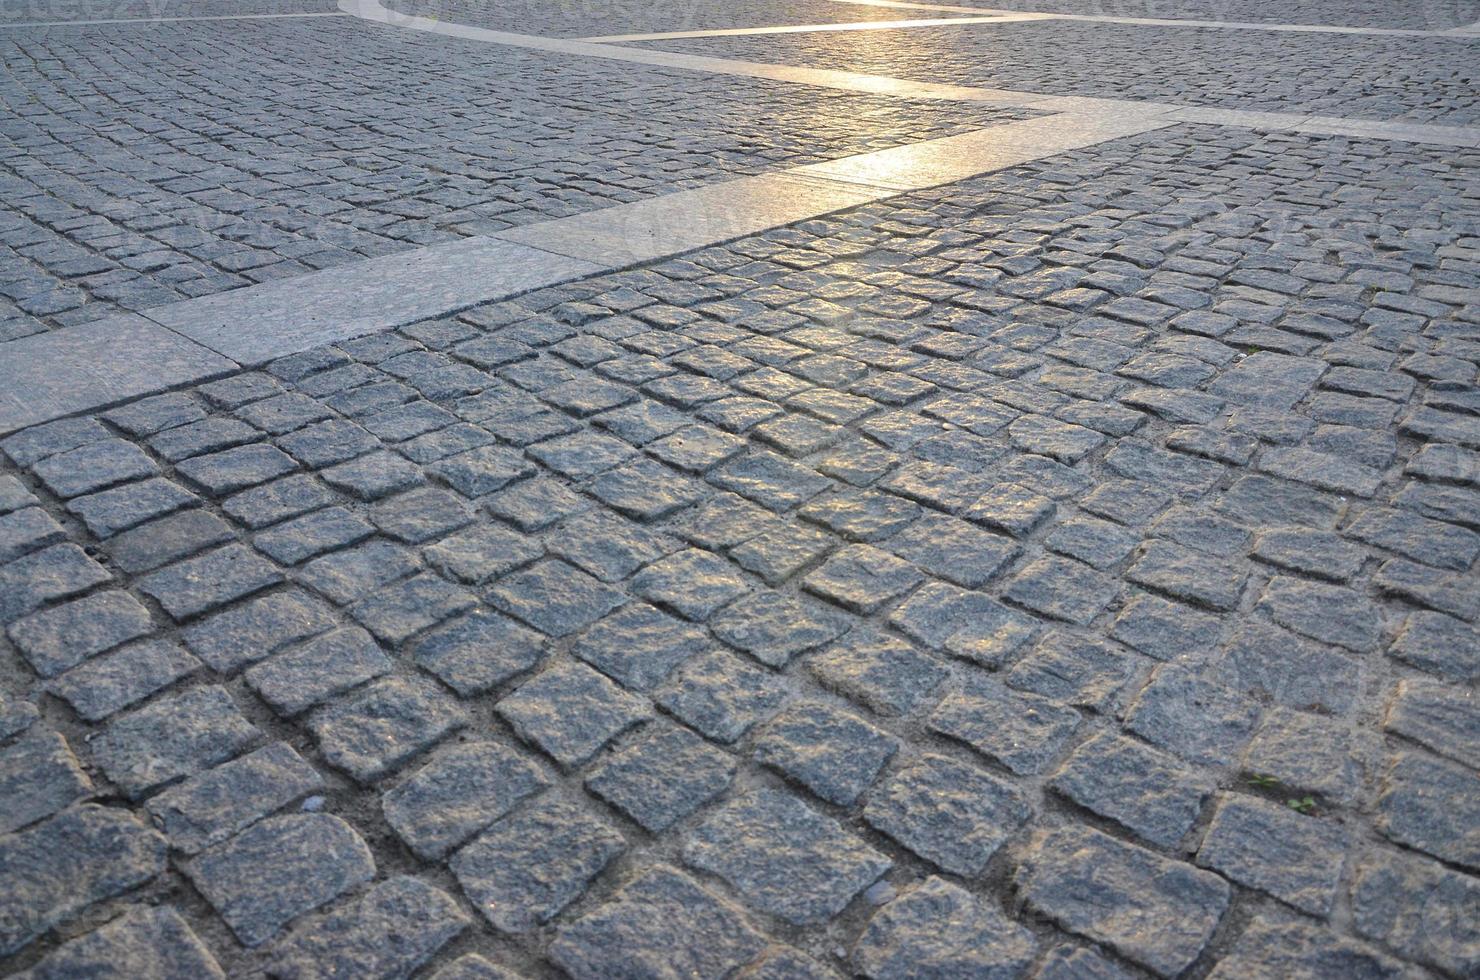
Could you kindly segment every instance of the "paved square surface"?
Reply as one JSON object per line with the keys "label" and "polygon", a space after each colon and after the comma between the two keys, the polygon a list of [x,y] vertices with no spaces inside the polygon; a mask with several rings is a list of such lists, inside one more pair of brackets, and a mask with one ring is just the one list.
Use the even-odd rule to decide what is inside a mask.
{"label": "paved square surface", "polygon": [[870,3],[842,0],[649,3],[192,1],[174,5],[77,3],[0,9],[0,786],[0,974],[34,977],[802,978],[1469,977],[1480,967],[1480,128],[1480,3],[1359,3]]}

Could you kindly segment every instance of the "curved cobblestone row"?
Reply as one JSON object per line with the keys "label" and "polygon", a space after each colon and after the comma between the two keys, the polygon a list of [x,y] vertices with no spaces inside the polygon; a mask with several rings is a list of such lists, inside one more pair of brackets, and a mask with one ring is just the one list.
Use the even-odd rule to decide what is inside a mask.
{"label": "curved cobblestone row", "polygon": [[803,977],[1473,976],[1480,967],[1480,715],[1472,696],[1480,668],[1480,429],[1475,151],[1179,126],[355,341],[4,438],[0,487],[0,971],[68,978],[111,963],[134,976]]}

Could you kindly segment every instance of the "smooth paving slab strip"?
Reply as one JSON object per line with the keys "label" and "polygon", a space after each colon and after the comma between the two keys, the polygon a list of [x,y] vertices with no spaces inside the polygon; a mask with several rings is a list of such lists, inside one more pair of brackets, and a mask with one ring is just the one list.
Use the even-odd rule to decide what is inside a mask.
{"label": "smooth paving slab strip", "polygon": [[441,315],[474,305],[600,272],[606,267],[504,241],[480,237],[412,250],[310,274],[151,309],[147,314],[151,319],[249,367],[283,355]]}
{"label": "smooth paving slab strip", "polygon": [[576,40],[592,43],[614,43],[780,34],[840,31],[890,30],[937,26],[961,25],[1039,19],[1039,15],[1001,17],[990,16],[955,18],[938,18],[869,22],[852,22],[743,28],[647,33],[584,37]]}
{"label": "smooth paving slab strip", "polygon": [[140,395],[238,370],[239,364],[141,316],[129,314],[28,337],[0,345],[0,435],[44,421],[126,400]]}
{"label": "smooth paving slab strip", "polygon": [[1153,109],[1143,113],[1111,116],[1056,114],[962,134],[796,168],[794,174],[907,191],[948,183],[1070,150],[1173,125],[1163,115],[1165,111]]}
{"label": "smooth paving slab strip", "polygon": [[1002,21],[1036,19],[1118,24],[1141,26],[1271,31],[1276,32],[1409,36],[1465,39],[1475,37],[1480,25],[1436,30],[1309,24],[1287,24],[1252,21],[1227,21],[1200,19],[1152,18],[1054,12],[1027,12],[963,6],[941,5],[905,0],[829,0],[838,3],[874,7],[999,15],[990,19]]}

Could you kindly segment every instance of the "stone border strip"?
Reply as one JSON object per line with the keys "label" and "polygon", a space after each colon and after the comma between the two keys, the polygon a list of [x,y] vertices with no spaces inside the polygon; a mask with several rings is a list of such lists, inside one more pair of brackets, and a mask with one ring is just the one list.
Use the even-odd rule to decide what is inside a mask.
{"label": "stone border strip", "polygon": [[308,274],[156,307],[142,313],[149,319],[245,366],[257,365],[290,353],[454,312],[480,303],[599,273],[607,267],[492,238],[472,237],[455,242],[412,249]]}
{"label": "stone border strip", "polygon": [[744,28],[701,30],[583,37],[575,40],[591,43],[624,43],[650,41],[798,33],[888,30],[941,26],[1008,22],[1043,19],[1043,15],[1032,14],[1020,16],[991,16],[863,22],[848,22]]}
{"label": "stone border strip", "polygon": [[139,315],[124,314],[54,331],[32,335],[0,345],[0,435],[38,423],[238,370],[239,364]]}
{"label": "stone border strip", "polygon": [[0,29],[12,28],[61,27],[124,24],[150,24],[184,22],[286,19],[299,19],[347,16],[345,11],[309,12],[264,14],[215,15],[167,17],[122,18],[87,20],[70,20],[39,22],[0,23]]}
{"label": "stone border strip", "polygon": [[1013,11],[992,8],[934,4],[909,0],[830,0],[835,3],[896,9],[912,9],[987,15],[1005,15],[998,19],[1007,20],[1007,15],[1020,15],[1020,19],[1043,20],[1061,20],[1143,26],[1254,30],[1280,32],[1474,39],[1480,34],[1474,33],[1480,24],[1437,30],[1363,27],[1335,25],[1317,25],[1159,18],[1143,18],[1106,15]]}

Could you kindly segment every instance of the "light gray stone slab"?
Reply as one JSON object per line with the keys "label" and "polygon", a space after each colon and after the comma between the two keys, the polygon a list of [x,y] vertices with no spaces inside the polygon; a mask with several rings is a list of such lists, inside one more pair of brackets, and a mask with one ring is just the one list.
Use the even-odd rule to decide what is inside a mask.
{"label": "light gray stone slab", "polygon": [[249,367],[325,344],[448,314],[477,304],[604,271],[600,266],[500,240],[477,237],[452,243],[409,250],[311,274],[230,291],[148,310],[149,318]]}
{"label": "light gray stone slab", "polygon": [[104,318],[82,325],[37,334],[0,344],[0,435],[35,424],[235,370],[237,364],[141,316],[129,314]]}
{"label": "light gray stone slab", "polygon": [[788,170],[789,175],[820,178],[905,191],[952,182],[1111,139],[1138,134],[1171,125],[1160,111],[1110,114],[1062,113],[973,131],[951,137],[929,140]]}
{"label": "light gray stone slab", "polygon": [[622,267],[739,238],[760,231],[891,196],[893,191],[818,181],[799,180],[785,173],[735,180],[501,232],[496,237],[611,267]]}

